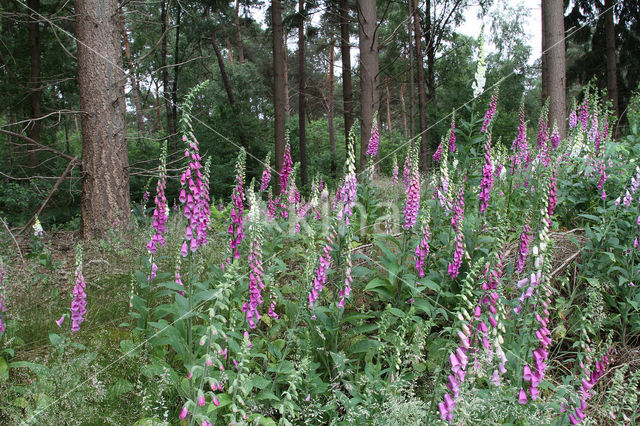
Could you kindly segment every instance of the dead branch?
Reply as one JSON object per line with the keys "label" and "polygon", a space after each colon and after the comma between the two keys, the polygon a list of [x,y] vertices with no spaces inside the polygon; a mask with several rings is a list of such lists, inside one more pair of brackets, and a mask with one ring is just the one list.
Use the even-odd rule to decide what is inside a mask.
{"label": "dead branch", "polygon": [[73,157],[69,155],[55,149],[42,144],[29,137],[25,135],[0,128],[0,133],[6,134],[15,137],[20,138],[33,145],[50,152],[55,154],[70,161],[75,163],[77,161],[77,157]]}
{"label": "dead branch", "polygon": [[20,247],[13,234],[9,228],[5,220],[1,217],[0,218],[0,222],[1,220],[5,228],[13,240],[16,246],[23,265],[24,267],[25,265],[25,261],[21,251]]}

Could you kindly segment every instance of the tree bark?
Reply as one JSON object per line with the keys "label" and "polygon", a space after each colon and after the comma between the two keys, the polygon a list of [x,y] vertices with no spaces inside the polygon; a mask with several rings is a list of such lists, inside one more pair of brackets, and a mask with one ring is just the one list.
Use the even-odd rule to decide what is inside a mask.
{"label": "tree bark", "polygon": [[128,34],[126,30],[124,11],[120,15],[120,23],[125,53],[129,67],[129,76],[132,89],[131,93],[133,98],[136,115],[136,120],[138,131],[140,136],[144,136],[145,132],[144,118],[140,99],[135,66],[131,59],[130,46]]}
{"label": "tree bark", "polygon": [[235,98],[232,89],[231,85],[226,69],[222,55],[217,43],[215,32],[213,32],[211,36],[211,43],[215,53],[221,74],[222,81],[229,100],[229,104],[233,107],[235,106]]}
{"label": "tree bark", "polygon": [[[428,128],[429,124],[435,122],[436,104],[435,73],[435,61],[436,41],[435,26],[433,25],[431,13],[431,0],[426,0],[425,23],[426,32],[425,37],[426,41],[425,45],[427,60],[427,73],[426,77],[427,101],[426,113],[427,117],[427,125],[424,129]],[[425,171],[429,167],[431,160],[428,130],[425,134],[427,140],[426,144],[422,145],[422,161],[425,166]]]}
{"label": "tree bark", "polygon": [[341,33],[340,43],[342,67],[342,80],[344,119],[345,133],[345,146],[348,147],[348,143],[349,133],[354,122],[353,99],[353,91],[351,71],[350,40],[350,24],[348,0],[339,0],[340,31]]}
{"label": "tree bark", "polygon": [[550,99],[549,112],[549,123],[557,122],[559,133],[563,139],[566,135],[566,64],[564,34],[564,26],[563,3],[556,0],[542,0],[542,10],[543,22],[545,26],[545,41],[548,45],[548,52],[546,57],[548,61],[548,73],[542,76],[543,80],[547,79],[547,85]]}
{"label": "tree bark", "polygon": [[300,160],[301,182],[302,186],[306,186],[308,178],[307,163],[306,140],[305,93],[306,88],[305,75],[305,49],[304,26],[305,0],[299,0],[299,12],[301,16],[298,30],[299,34],[298,45],[298,63],[299,85],[299,142]]}
{"label": "tree bark", "polygon": [[126,110],[124,88],[125,75],[122,69],[122,53],[120,40],[118,8],[117,0],[76,0],[76,32],[78,39],[78,81],[80,104],[82,114],[82,230],[85,239],[104,236],[112,227],[127,228],[130,221],[129,171],[126,136]]}
{"label": "tree bark", "polygon": [[174,76],[172,84],[172,89],[171,93],[172,97],[172,117],[174,123],[178,123],[177,107],[178,103],[177,95],[179,71],[180,71],[179,46],[181,23],[181,11],[182,13],[180,2],[177,2],[178,12],[177,10],[176,27],[175,47],[174,52]]}
{"label": "tree bark", "polygon": [[414,60],[412,36],[412,28],[413,6],[413,0],[408,0],[408,18],[407,22],[408,38],[409,70],[409,93],[410,105],[409,126],[410,132],[409,132],[412,142],[415,136],[415,124],[414,120],[415,114],[415,99],[414,76]]}
{"label": "tree bark", "polygon": [[244,55],[242,37],[241,33],[239,16],[240,0],[236,0],[235,15],[235,21],[236,37],[238,53],[238,62],[240,65],[244,64]]}
{"label": "tree bark", "polygon": [[[28,0],[29,14],[29,22],[28,26],[29,38],[30,62],[30,71],[29,92],[31,115],[32,122],[29,125],[28,133],[29,137],[37,142],[40,142],[41,128],[41,98],[42,98],[40,57],[41,53],[41,33],[40,33],[38,12],[40,9],[40,0]],[[38,151],[32,148],[29,152],[29,162],[31,167],[34,168],[38,166]]]}
{"label": "tree bark", "polygon": [[370,138],[373,118],[374,113],[379,110],[378,76],[379,72],[378,42],[377,35],[377,25],[376,2],[372,0],[358,0],[359,40],[360,64],[361,110],[360,170],[364,170],[366,166],[366,156],[367,146]]}
{"label": "tree bark", "polygon": [[173,117],[171,106],[169,83],[169,77],[167,65],[167,29],[168,25],[167,20],[168,19],[167,12],[167,0],[161,0],[161,28],[162,32],[161,55],[162,80],[163,84],[163,95],[167,120],[167,124],[169,135],[169,139],[174,146],[175,142],[176,129]]}
{"label": "tree bark", "polygon": [[[284,57],[283,34],[281,4],[281,0],[272,0],[272,8],[271,8],[273,36],[273,57],[274,79],[274,129],[275,151],[275,164],[277,172],[281,171],[283,166],[285,146],[285,100],[286,96],[284,82]],[[280,180],[276,178],[276,193],[280,193]]]}
{"label": "tree bark", "polygon": [[426,100],[425,81],[421,41],[421,35],[420,16],[418,8],[417,0],[413,0],[414,35],[415,39],[415,58],[416,62],[419,98],[420,138],[421,136],[420,151],[420,167],[422,172],[426,172],[428,168],[428,143],[426,113]]}
{"label": "tree bark", "polygon": [[401,86],[400,96],[402,113],[403,127],[403,135],[406,140],[408,138],[407,119],[406,108],[404,96],[404,93],[406,89],[406,84],[403,80],[403,82]]}
{"label": "tree bark", "polygon": [[548,47],[546,31],[545,26],[545,21],[544,14],[541,13],[541,42],[542,46],[541,61],[541,102],[543,106],[549,96],[548,81],[547,77],[549,74],[548,66],[549,62],[548,57],[546,51]]}
{"label": "tree bark", "polygon": [[332,37],[330,48],[329,75],[329,89],[328,112],[328,126],[330,146],[331,156],[330,171],[331,169],[331,175],[335,180],[337,176],[336,142],[335,139],[334,116],[334,57],[335,41]]}
{"label": "tree bark", "polygon": [[619,99],[617,77],[617,69],[616,34],[614,20],[614,2],[611,0],[606,0],[605,5],[606,11],[604,15],[605,23],[607,66],[607,93],[608,99],[612,101],[616,117],[619,117]]}
{"label": "tree bark", "polygon": [[288,69],[288,58],[287,54],[288,50],[287,34],[285,32],[284,37],[284,46],[283,50],[284,60],[284,73],[285,99],[285,117],[288,122],[291,114],[291,110],[289,94],[290,92],[289,88]]}
{"label": "tree bark", "polygon": [[234,61],[233,54],[231,46],[231,43],[228,37],[226,39],[227,51],[228,49],[230,63],[233,68],[234,65]]}

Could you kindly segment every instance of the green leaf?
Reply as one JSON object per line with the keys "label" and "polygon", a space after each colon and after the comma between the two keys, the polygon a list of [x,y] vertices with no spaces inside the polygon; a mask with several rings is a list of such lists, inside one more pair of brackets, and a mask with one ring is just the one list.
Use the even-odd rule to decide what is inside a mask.
{"label": "green leaf", "polygon": [[64,339],[63,337],[57,334],[53,333],[49,333],[49,339],[52,345],[52,346],[56,347],[62,343]]}
{"label": "green leaf", "polygon": [[9,376],[9,366],[6,361],[3,357],[0,357],[0,382],[3,382],[8,380]]}
{"label": "green leaf", "polygon": [[119,379],[110,389],[109,394],[113,397],[117,397],[132,391],[134,387],[128,380],[124,379]]}
{"label": "green leaf", "polygon": [[364,339],[366,340],[361,340],[351,346],[349,350],[350,354],[366,353],[373,349],[377,349],[380,345],[379,341],[368,339]]}

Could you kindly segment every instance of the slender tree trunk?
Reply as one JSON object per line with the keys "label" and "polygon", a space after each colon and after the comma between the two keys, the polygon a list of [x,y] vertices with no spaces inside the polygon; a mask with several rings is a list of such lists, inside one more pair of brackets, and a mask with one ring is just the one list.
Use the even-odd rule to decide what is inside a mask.
{"label": "slender tree trunk", "polygon": [[230,38],[226,38],[226,41],[227,49],[229,53],[229,58],[231,66],[234,66],[234,60],[233,53],[230,40],[228,39]]}
{"label": "slender tree trunk", "polygon": [[234,107],[235,103],[235,98],[232,89],[229,77],[228,76],[222,55],[217,43],[215,32],[213,32],[211,36],[211,43],[215,53],[221,74],[223,85],[227,94],[230,106]]}
{"label": "slender tree trunk", "polygon": [[549,96],[548,81],[549,70],[548,67],[549,61],[548,56],[546,52],[548,47],[546,31],[545,26],[545,18],[541,12],[541,42],[542,46],[541,63],[541,101],[543,106]]}
{"label": "slender tree trunk", "polygon": [[181,23],[181,11],[182,13],[180,2],[177,2],[178,12],[177,11],[176,28],[175,48],[174,53],[174,79],[173,77],[171,96],[172,94],[172,112],[173,122],[176,123],[178,122],[177,113],[177,109],[178,101],[177,96],[178,84],[178,80],[180,68],[179,61],[180,63],[179,54],[179,46]]}
{"label": "slender tree trunk", "polygon": [[345,136],[345,146],[347,146],[349,134],[354,121],[353,100],[353,91],[351,71],[350,40],[350,24],[348,0],[339,0],[340,30],[341,34],[340,43],[342,66],[342,79],[343,101],[344,116]]}
{"label": "slender tree trunk", "polygon": [[167,120],[167,124],[169,135],[169,139],[175,149],[175,141],[176,129],[173,117],[171,106],[169,82],[169,76],[167,64],[167,26],[168,28],[167,0],[161,0],[161,29],[163,35],[161,45],[161,61],[163,90],[163,95]]}
{"label": "slender tree trunk", "polygon": [[373,116],[379,108],[378,77],[379,71],[378,43],[377,36],[377,25],[376,2],[372,0],[358,0],[359,40],[360,62],[361,111],[361,133],[360,170],[364,170],[366,166],[366,152],[371,132]]}
{"label": "slender tree trunk", "polygon": [[132,96],[136,113],[136,119],[138,131],[140,136],[144,136],[145,132],[144,118],[140,99],[135,66],[131,59],[130,47],[128,34],[126,30],[124,11],[120,15],[120,23],[125,53],[129,67],[129,74],[132,91]]}
{"label": "slender tree trunk", "polygon": [[240,0],[236,0],[235,15],[235,21],[236,37],[238,53],[238,62],[240,65],[244,64],[244,57],[243,44],[240,25],[239,14],[240,4]]}
{"label": "slender tree trunk", "polygon": [[612,100],[616,117],[619,117],[619,100],[617,76],[617,66],[616,62],[617,58],[616,47],[616,36],[614,20],[614,2],[611,0],[606,0],[605,5],[606,11],[604,15],[605,23],[607,66],[607,91],[608,99]]}
{"label": "slender tree trunk", "polygon": [[299,0],[299,12],[301,16],[298,30],[299,34],[298,45],[298,63],[299,85],[299,141],[301,181],[302,186],[306,186],[308,179],[306,141],[306,122],[305,93],[306,89],[305,72],[305,49],[304,26],[305,0]]}
{"label": "slender tree trunk", "polygon": [[[28,131],[28,136],[36,142],[40,142],[41,126],[41,101],[42,93],[40,72],[41,38],[38,13],[40,9],[40,0],[28,0],[29,10],[29,22],[28,26],[29,38],[30,62],[31,67],[30,72],[29,93],[32,123],[31,121]],[[37,167],[38,163],[38,151],[32,146],[29,152],[29,162],[31,167]]]}
{"label": "slender tree trunk", "polygon": [[400,96],[402,112],[403,128],[403,135],[406,140],[408,138],[407,119],[406,108],[404,96],[404,93],[406,89],[406,82],[403,81],[402,85],[401,86]]}
{"label": "slender tree trunk", "polygon": [[392,122],[391,117],[390,98],[389,81],[388,76],[385,80],[386,92],[386,110],[387,116],[388,130],[390,134],[392,131]]}
{"label": "slender tree trunk", "polygon": [[329,83],[328,119],[329,135],[331,157],[331,163],[330,168],[332,177],[336,180],[337,174],[336,143],[335,137],[334,118],[334,57],[335,41],[332,37],[330,48],[329,75],[328,77]]}
{"label": "slender tree trunk", "polygon": [[542,10],[543,20],[545,27],[545,42],[548,42],[548,74],[542,76],[543,80],[547,79],[550,99],[549,114],[550,123],[557,122],[559,133],[563,139],[566,134],[566,64],[564,34],[564,26],[563,3],[556,0],[542,0]]}
{"label": "slender tree trunk", "polygon": [[[273,35],[273,57],[274,79],[274,112],[275,116],[274,123],[275,157],[275,165],[278,172],[282,170],[285,146],[285,103],[286,97],[284,81],[284,57],[283,34],[281,7],[281,0],[272,0],[272,8],[271,8]],[[276,193],[280,193],[280,180],[276,179]]]}
{"label": "slender tree trunk", "polygon": [[[431,13],[431,0],[426,0],[425,24],[426,32],[425,38],[426,40],[425,46],[427,59],[427,73],[426,78],[427,94],[427,106],[426,110],[427,120],[427,126],[435,121],[435,115],[437,110],[436,106],[435,73],[435,51],[436,47],[435,30],[432,20]],[[429,166],[431,161],[431,147],[427,144],[423,145],[422,160],[426,170]],[[425,134],[428,142],[429,139],[428,130]]]}
{"label": "slender tree trunk", "polygon": [[129,171],[126,135],[126,110],[124,88],[125,76],[123,70],[117,0],[76,0],[76,34],[78,38],[78,80],[80,107],[82,111],[82,176],[82,226],[84,239],[104,236],[111,227],[127,228],[130,220]]}
{"label": "slender tree trunk", "polygon": [[408,41],[409,71],[409,101],[410,105],[409,126],[410,131],[409,134],[412,141],[415,136],[415,124],[414,120],[415,116],[415,97],[414,78],[415,80],[414,71],[414,60],[412,36],[413,28],[413,0],[408,0],[408,17],[407,21]]}
{"label": "slender tree trunk", "polygon": [[157,129],[158,131],[162,131],[163,129],[162,121],[161,110],[159,102],[160,97],[159,90],[159,83],[157,79],[155,82],[156,91],[155,95],[155,107],[156,111]]}
{"label": "slender tree trunk", "polygon": [[417,0],[413,0],[414,35],[415,37],[415,57],[416,61],[418,86],[419,104],[420,132],[421,141],[420,146],[420,166],[422,171],[426,173],[428,166],[428,143],[426,113],[426,99],[425,82],[423,62],[422,49],[421,43],[422,43],[420,20],[420,16],[417,4]]}
{"label": "slender tree trunk", "polygon": [[284,33],[284,47],[283,51],[284,59],[284,77],[285,95],[286,93],[285,100],[285,115],[287,122],[290,118],[291,112],[290,99],[289,95],[290,91],[289,90],[288,67],[288,58],[287,54],[288,50],[287,33]]}

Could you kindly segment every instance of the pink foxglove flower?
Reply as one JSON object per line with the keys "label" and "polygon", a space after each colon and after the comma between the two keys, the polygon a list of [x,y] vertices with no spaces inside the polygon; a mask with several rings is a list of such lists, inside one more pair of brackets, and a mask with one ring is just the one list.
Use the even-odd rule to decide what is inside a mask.
{"label": "pink foxglove flower", "polygon": [[241,148],[236,165],[236,185],[232,194],[231,223],[227,232],[231,235],[230,248],[234,259],[240,259],[239,248],[245,236],[244,233],[244,220],[243,216],[244,212],[244,206],[243,202],[245,197],[243,188],[244,170],[246,155],[244,148]]}
{"label": "pink foxglove flower", "polygon": [[456,235],[454,239],[455,245],[454,258],[452,262],[448,266],[448,273],[452,279],[456,279],[459,274],[459,270],[462,264],[463,252],[464,254],[463,235],[461,228],[460,230]]}
{"label": "pink foxglove flower", "polygon": [[252,329],[256,327],[256,322],[261,318],[258,308],[263,302],[261,292],[265,287],[262,280],[264,273],[262,263],[262,255],[261,242],[258,235],[255,240],[252,242],[248,259],[250,268],[249,277],[249,302],[245,303],[242,309],[246,313],[246,317],[250,327]]}
{"label": "pink foxglove flower", "polygon": [[485,212],[488,206],[489,201],[490,197],[490,192],[493,185],[493,167],[491,155],[491,150],[490,137],[487,141],[485,148],[485,163],[482,170],[482,178],[480,186],[480,192],[479,196],[480,204],[480,211]]}
{"label": "pink foxglove flower", "polygon": [[481,132],[484,133],[486,132],[495,114],[497,108],[498,90],[496,90],[492,96],[489,108],[486,112],[483,121]]}
{"label": "pink foxglove flower", "polygon": [[271,179],[271,173],[270,158],[270,154],[268,154],[265,160],[265,168],[263,171],[261,181],[260,191],[264,191],[267,189]]}
{"label": "pink foxglove flower", "polygon": [[166,232],[166,223],[169,211],[165,194],[166,184],[166,154],[167,146],[165,142],[163,146],[161,154],[159,176],[156,189],[156,195],[154,200],[155,206],[153,213],[153,221],[154,235],[147,245],[147,250],[152,254],[156,252],[158,245],[163,246],[165,245],[164,235]]}
{"label": "pink foxglove flower", "polygon": [[429,224],[425,223],[422,228],[422,238],[415,250],[415,256],[416,260],[415,267],[418,273],[420,278],[425,277],[424,268],[424,262],[425,258],[429,255],[430,251],[429,241],[430,237],[430,231]]}
{"label": "pink foxglove flower", "polygon": [[399,169],[397,161],[397,158],[394,154],[393,161],[392,181],[392,186],[394,186],[397,184],[398,180]]}
{"label": "pink foxglove flower", "polygon": [[519,171],[526,168],[528,166],[530,155],[528,151],[528,144],[526,132],[526,126],[524,110],[524,105],[521,105],[520,112],[520,123],[518,129],[518,133],[512,144],[513,157],[512,158],[512,167],[511,174],[513,175],[517,170]]}
{"label": "pink foxglove flower", "polygon": [[309,307],[312,309],[320,294],[324,288],[324,284],[326,283],[328,270],[331,262],[331,252],[334,248],[332,246],[337,235],[337,232],[333,225],[327,238],[327,242],[323,250],[323,253],[318,260],[318,265],[316,269],[316,274],[314,278],[312,287],[308,297],[309,301]]}
{"label": "pink foxglove flower", "polygon": [[574,129],[576,127],[578,119],[577,118],[577,113],[575,109],[573,110],[572,110],[569,116],[569,123],[570,129]]}
{"label": "pink foxglove flower", "polygon": [[73,291],[74,298],[71,304],[71,309],[72,331],[77,331],[80,329],[80,325],[84,320],[84,316],[86,312],[86,292],[85,294],[86,284],[82,272],[82,253],[81,249],[78,249],[77,260],[76,259],[77,267],[75,272],[76,280]]}
{"label": "pink foxglove flower", "polygon": [[520,274],[524,268],[525,263],[528,257],[529,245],[533,237],[531,231],[531,227],[528,219],[527,219],[520,237],[520,244],[518,260],[517,270]]}
{"label": "pink foxglove flower", "polygon": [[291,174],[293,170],[293,163],[290,150],[290,145],[287,138],[287,144],[286,142],[283,161],[283,165],[281,170],[280,177],[281,194],[286,194],[287,192],[289,180]]}
{"label": "pink foxglove flower", "polygon": [[379,131],[377,123],[377,111],[373,117],[370,139],[366,153],[367,156],[374,157],[378,154],[379,144],[380,138]]}
{"label": "pink foxglove flower", "polygon": [[452,112],[452,117],[450,133],[449,140],[449,149],[452,153],[456,151],[456,147],[455,118],[455,110],[453,114]]}
{"label": "pink foxglove flower", "polygon": [[355,156],[354,152],[355,146],[355,140],[350,133],[346,164],[346,172],[342,187],[336,192],[336,198],[340,203],[338,209],[337,218],[344,221],[348,227],[350,219],[352,212],[357,196],[357,178],[355,170]]}
{"label": "pink foxglove flower", "polygon": [[439,162],[442,160],[443,142],[444,141],[441,141],[433,155],[432,160],[435,162]]}
{"label": "pink foxglove flower", "polygon": [[589,101],[588,92],[585,96],[585,98],[581,107],[580,114],[578,118],[578,121],[582,124],[583,130],[583,131],[587,131],[588,125],[589,114],[588,113],[588,105]]}
{"label": "pink foxglove flower", "polygon": [[407,196],[404,211],[404,220],[403,229],[410,230],[416,223],[420,202],[420,177],[417,166],[416,164],[413,168],[411,181],[406,192]]}

